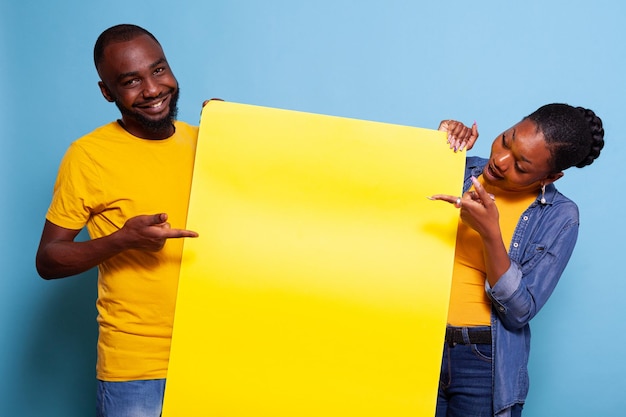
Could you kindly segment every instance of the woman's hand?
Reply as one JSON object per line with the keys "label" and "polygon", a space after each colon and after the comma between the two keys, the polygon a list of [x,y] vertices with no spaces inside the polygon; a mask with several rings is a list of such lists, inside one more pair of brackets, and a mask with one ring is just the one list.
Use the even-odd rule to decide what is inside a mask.
{"label": "woman's hand", "polygon": [[462,222],[475,230],[480,236],[483,244],[486,278],[492,288],[496,285],[501,276],[508,270],[511,262],[503,242],[499,222],[499,213],[493,196],[486,191],[476,178],[471,177],[475,191],[467,191],[461,198],[447,195],[434,195],[429,199],[447,201],[460,209],[460,215]]}
{"label": "woman's hand", "polygon": [[499,217],[499,213],[495,203],[494,196],[488,193],[478,181],[472,176],[472,180],[475,190],[468,191],[461,197],[457,197],[449,195],[434,195],[429,199],[434,200],[441,200],[452,204],[456,207],[460,209],[460,216],[462,221],[477,232],[483,239],[488,238],[500,238]]}
{"label": "woman's hand", "polygon": [[499,213],[496,205],[494,196],[488,193],[477,179],[473,177],[471,177],[474,186],[474,190],[466,192],[462,198],[460,215],[463,222],[479,233],[483,239],[490,238],[501,239],[499,223]]}
{"label": "woman's hand", "polygon": [[465,149],[470,150],[476,141],[479,135],[476,122],[474,122],[471,128],[466,126],[462,123],[454,120],[445,120],[440,122],[438,130],[443,131],[448,133],[448,139],[447,143],[450,145],[450,149],[454,149],[455,152]]}

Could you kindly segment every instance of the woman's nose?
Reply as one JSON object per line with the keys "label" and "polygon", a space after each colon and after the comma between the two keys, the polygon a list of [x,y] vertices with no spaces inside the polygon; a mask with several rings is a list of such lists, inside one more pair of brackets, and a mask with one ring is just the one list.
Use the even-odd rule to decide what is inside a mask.
{"label": "woman's nose", "polygon": [[512,155],[508,152],[502,152],[497,155],[496,155],[494,159],[494,163],[499,171],[504,172],[507,170],[511,156]]}

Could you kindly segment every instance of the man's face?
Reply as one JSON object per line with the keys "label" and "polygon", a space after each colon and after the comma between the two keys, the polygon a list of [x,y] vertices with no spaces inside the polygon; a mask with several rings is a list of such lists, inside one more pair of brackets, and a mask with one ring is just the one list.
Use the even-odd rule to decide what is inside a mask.
{"label": "man's face", "polygon": [[172,123],[176,116],[179,91],[177,82],[170,68],[160,45],[147,35],[142,35],[126,42],[112,43],[105,48],[103,57],[98,67],[98,72],[101,78],[99,85],[104,96],[107,100],[115,103],[122,114],[122,122],[125,129],[135,136],[148,139],[161,139],[171,136],[174,131]]}

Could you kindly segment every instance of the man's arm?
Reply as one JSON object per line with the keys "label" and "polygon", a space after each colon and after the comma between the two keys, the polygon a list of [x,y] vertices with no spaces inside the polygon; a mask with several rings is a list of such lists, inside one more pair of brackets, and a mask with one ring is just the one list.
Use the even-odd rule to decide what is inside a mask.
{"label": "man's arm", "polygon": [[45,279],[53,279],[66,277],[78,274],[93,268],[116,254],[129,249],[135,249],[149,251],[159,251],[164,245],[168,238],[198,237],[198,234],[192,231],[180,229],[172,229],[167,221],[167,214],[160,213],[153,215],[142,215],[134,217],[128,220],[121,229],[107,236],[82,242],[73,241],[81,230],[67,229],[59,226],[46,220],[36,257],[36,265],[39,275]]}

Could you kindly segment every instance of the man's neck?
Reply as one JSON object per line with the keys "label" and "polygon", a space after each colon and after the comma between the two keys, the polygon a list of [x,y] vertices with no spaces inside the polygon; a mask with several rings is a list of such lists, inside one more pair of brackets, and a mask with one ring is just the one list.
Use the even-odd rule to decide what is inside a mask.
{"label": "man's neck", "polygon": [[175,127],[174,123],[170,123],[168,126],[158,129],[152,129],[142,126],[131,124],[126,123],[123,119],[118,119],[117,121],[120,126],[129,133],[134,136],[142,139],[153,140],[161,140],[166,139],[172,136],[175,132]]}

